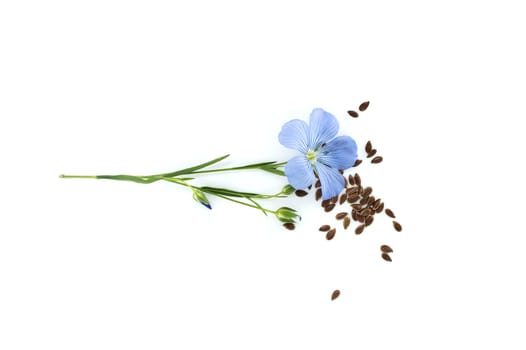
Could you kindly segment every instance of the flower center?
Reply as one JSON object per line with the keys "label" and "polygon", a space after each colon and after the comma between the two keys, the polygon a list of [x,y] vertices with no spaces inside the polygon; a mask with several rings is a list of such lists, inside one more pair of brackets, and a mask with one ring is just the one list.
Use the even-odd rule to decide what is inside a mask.
{"label": "flower center", "polygon": [[317,152],[312,150],[309,150],[306,155],[307,158],[310,162],[312,165],[316,160],[317,156]]}

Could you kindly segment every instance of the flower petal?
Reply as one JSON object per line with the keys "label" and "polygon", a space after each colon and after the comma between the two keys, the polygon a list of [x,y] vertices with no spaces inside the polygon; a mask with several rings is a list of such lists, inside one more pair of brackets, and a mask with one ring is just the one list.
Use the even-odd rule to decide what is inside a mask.
{"label": "flower petal", "polygon": [[280,143],[285,147],[297,150],[304,154],[308,153],[308,146],[309,128],[306,122],[298,119],[294,119],[284,124],[279,134],[278,138]]}
{"label": "flower petal", "polygon": [[323,200],[331,198],[340,194],[344,187],[345,182],[343,177],[338,170],[329,167],[320,162],[316,162],[315,167],[321,183],[322,197]]}
{"label": "flower petal", "polygon": [[339,126],[337,119],[331,114],[320,108],[315,108],[312,112],[310,116],[310,122],[309,145],[312,150],[317,148],[324,143],[326,143],[336,136]]}
{"label": "flower petal", "polygon": [[312,167],[308,159],[304,156],[298,156],[293,158],[288,161],[285,167],[285,173],[287,177],[290,184],[296,189],[302,189],[306,188],[314,182],[315,180]]}
{"label": "flower petal", "polygon": [[354,139],[348,136],[339,136],[327,143],[320,151],[317,160],[322,163],[334,169],[344,170],[353,166],[357,158],[357,145]]}

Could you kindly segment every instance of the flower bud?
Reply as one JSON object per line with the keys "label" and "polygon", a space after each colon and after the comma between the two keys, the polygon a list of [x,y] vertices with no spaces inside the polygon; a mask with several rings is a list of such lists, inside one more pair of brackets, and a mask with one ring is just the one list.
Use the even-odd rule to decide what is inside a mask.
{"label": "flower bud", "polygon": [[278,220],[284,223],[294,223],[300,220],[301,220],[301,216],[297,214],[297,211],[291,208],[287,207],[281,207],[275,212],[275,216],[276,216]]}
{"label": "flower bud", "polygon": [[209,201],[205,194],[205,193],[198,189],[194,188],[193,189],[193,199],[203,205],[209,209],[212,209]]}
{"label": "flower bud", "polygon": [[285,185],[281,191],[281,194],[289,195],[295,192],[295,188],[289,184]]}

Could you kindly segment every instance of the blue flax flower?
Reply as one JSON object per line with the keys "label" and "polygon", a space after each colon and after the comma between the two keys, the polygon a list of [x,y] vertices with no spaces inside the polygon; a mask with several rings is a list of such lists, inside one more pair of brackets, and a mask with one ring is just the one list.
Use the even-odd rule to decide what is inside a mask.
{"label": "blue flax flower", "polygon": [[295,119],[284,124],[279,135],[279,141],[283,146],[300,151],[302,155],[294,157],[288,161],[285,167],[285,173],[290,184],[296,189],[304,189],[315,182],[315,173],[321,181],[322,199],[328,199],[340,194],[344,187],[345,181],[339,170],[344,170],[352,167],[357,158],[357,145],[353,138],[346,136],[335,137],[338,132],[339,126],[337,119],[331,114],[319,108],[315,108],[310,115],[310,126],[303,120]]}

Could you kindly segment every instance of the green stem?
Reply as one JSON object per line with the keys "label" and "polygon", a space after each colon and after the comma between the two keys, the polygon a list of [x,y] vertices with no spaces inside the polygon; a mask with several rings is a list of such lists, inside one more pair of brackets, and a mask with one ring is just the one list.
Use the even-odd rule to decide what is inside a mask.
{"label": "green stem", "polygon": [[81,178],[85,179],[90,178],[97,179],[97,176],[93,176],[79,175],[66,175],[62,174],[58,177],[63,178]]}
{"label": "green stem", "polygon": [[266,212],[274,214],[277,212],[272,210],[271,210],[256,206],[251,204],[236,200],[232,198],[218,194],[219,193],[208,193],[210,194],[239,204],[253,208]]}

